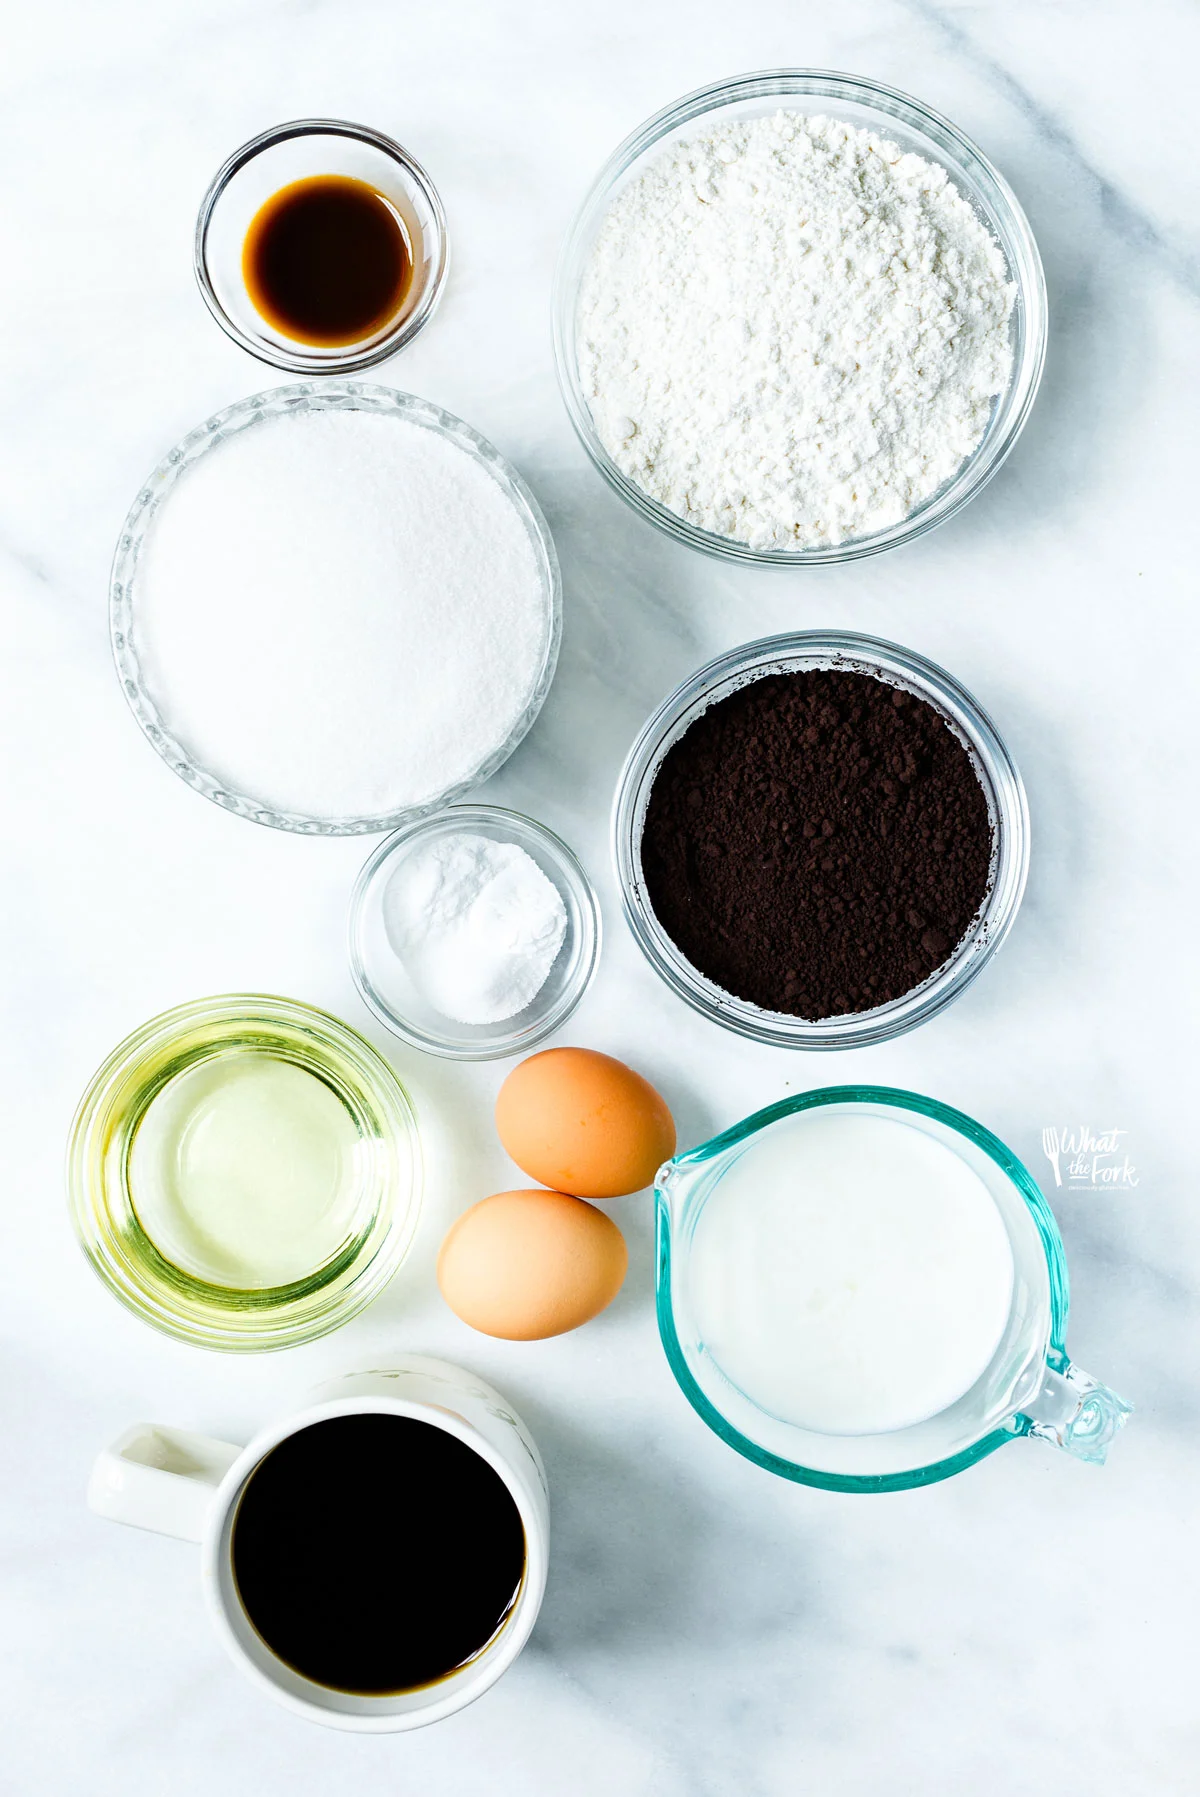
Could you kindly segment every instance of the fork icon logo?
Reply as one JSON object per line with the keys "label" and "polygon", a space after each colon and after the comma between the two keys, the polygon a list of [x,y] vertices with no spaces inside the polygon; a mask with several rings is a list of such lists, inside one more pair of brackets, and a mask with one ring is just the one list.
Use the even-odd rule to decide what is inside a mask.
{"label": "fork icon logo", "polygon": [[1127,1131],[1116,1128],[1094,1133],[1088,1125],[1062,1127],[1048,1125],[1042,1129],[1042,1149],[1051,1167],[1056,1187],[1074,1190],[1113,1189],[1131,1189],[1139,1184],[1139,1174],[1123,1144]]}

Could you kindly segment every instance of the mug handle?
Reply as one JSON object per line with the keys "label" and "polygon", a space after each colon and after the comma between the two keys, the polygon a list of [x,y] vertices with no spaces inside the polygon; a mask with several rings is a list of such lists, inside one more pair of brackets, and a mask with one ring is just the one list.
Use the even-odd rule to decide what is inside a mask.
{"label": "mug handle", "polygon": [[87,1502],[93,1512],[108,1519],[197,1543],[203,1540],[210,1508],[221,1480],[242,1451],[240,1447],[191,1432],[159,1425],[137,1424],[123,1432],[96,1460],[88,1483]]}

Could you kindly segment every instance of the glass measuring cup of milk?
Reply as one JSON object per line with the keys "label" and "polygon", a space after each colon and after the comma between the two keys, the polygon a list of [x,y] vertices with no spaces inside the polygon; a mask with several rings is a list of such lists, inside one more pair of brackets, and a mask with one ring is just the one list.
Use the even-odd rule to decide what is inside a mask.
{"label": "glass measuring cup of milk", "polygon": [[1116,1394],[1071,1364],[1065,1345],[1069,1285],[1062,1241],[1049,1207],[1029,1172],[993,1134],[961,1112],[906,1090],[844,1085],[805,1093],[762,1110],[703,1145],[666,1163],[657,1176],[657,1308],[660,1333],[673,1372],[693,1407],[722,1439],[758,1464],[795,1481],[839,1491],[895,1491],[942,1480],[1024,1434],[1046,1438],[1077,1458],[1099,1463],[1131,1410]]}

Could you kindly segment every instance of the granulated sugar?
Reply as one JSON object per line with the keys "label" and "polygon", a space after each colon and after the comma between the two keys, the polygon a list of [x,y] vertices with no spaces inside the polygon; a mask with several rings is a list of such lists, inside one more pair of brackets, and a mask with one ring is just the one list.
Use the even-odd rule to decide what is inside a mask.
{"label": "granulated sugar", "polygon": [[599,437],[621,471],[655,500],[699,527],[766,550],[833,545],[896,525],[954,474],[981,440],[996,396],[1006,389],[1012,365],[1008,323],[1015,295],[999,245],[942,168],[868,131],[826,118],[783,113],[735,121],[668,146],[611,202],[582,279],[577,320],[579,373]]}
{"label": "granulated sugar", "polygon": [[200,765],[234,790],[271,808],[325,820],[381,815],[427,802],[472,774],[505,744],[534,696],[545,662],[553,622],[537,556],[522,518],[495,477],[462,446],[406,418],[357,410],[301,411],[258,421],[204,455],[177,481],[151,523],[137,575],[132,635],[144,682],[168,729]]}

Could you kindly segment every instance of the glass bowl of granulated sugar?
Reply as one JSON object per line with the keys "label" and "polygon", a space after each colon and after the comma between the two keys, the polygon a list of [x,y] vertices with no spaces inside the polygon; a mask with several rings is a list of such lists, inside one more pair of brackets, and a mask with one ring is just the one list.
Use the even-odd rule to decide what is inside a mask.
{"label": "glass bowl of granulated sugar", "polygon": [[1033,404],[1044,361],[1048,310],[1040,257],[1025,214],[1001,174],[954,125],[915,100],[872,81],[823,71],[778,70],[741,77],[693,92],[647,121],[612,154],[583,203],[560,257],[554,308],[556,360],[564,401],[585,450],[611,487],[638,513],[678,540],[724,559],[787,566],[848,560],[882,551],[923,533],[953,515],[986,484],[1011,450]]}
{"label": "glass bowl of granulated sugar", "polygon": [[383,832],[452,802],[495,773],[532,726],[553,678],[561,629],[560,575],[552,539],[532,494],[503,456],[461,420],[412,395],[361,383],[324,381],[286,386],[239,401],[191,432],[160,464],[137,497],[117,546],[110,591],[110,633],[122,688],[141,728],[166,763],[199,793],[236,814],[278,829],[332,835]]}

